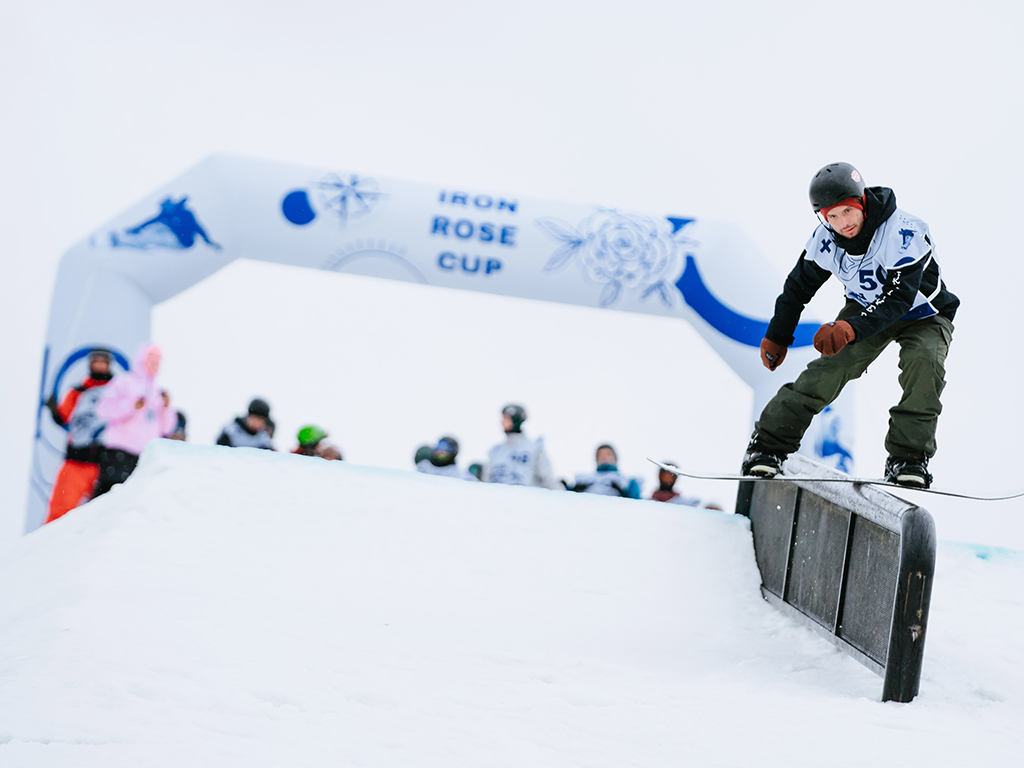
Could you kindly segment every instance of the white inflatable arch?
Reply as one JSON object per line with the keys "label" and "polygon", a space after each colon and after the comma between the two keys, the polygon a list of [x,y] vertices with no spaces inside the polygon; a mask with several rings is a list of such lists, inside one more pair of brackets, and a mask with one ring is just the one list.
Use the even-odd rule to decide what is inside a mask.
{"label": "white inflatable arch", "polygon": [[[496,189],[451,188],[358,174],[218,155],[211,157],[116,218],[64,254],[57,277],[46,336],[26,530],[37,528],[45,517],[51,483],[63,456],[66,436],[42,405],[52,393],[58,397],[83,377],[87,352],[98,345],[113,350],[123,368],[138,345],[149,339],[152,308],[241,258],[572,304],[645,313],[686,320],[754,391],[755,414],[783,381],[761,367],[757,350],[783,279],[735,227],[721,222],[524,198]],[[804,451],[850,470],[853,443],[851,406],[836,406],[807,435]],[[814,353],[808,344],[819,323],[805,322],[799,327],[789,370],[799,369]]]}

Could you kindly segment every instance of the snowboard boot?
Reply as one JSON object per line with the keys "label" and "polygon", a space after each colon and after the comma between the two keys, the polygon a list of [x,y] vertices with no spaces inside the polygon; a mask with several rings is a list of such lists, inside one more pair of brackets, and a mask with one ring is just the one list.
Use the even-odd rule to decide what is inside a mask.
{"label": "snowboard boot", "polygon": [[749,476],[771,478],[778,475],[786,458],[786,454],[773,452],[765,449],[753,439],[748,446],[742,466],[742,475]]}
{"label": "snowboard boot", "polygon": [[885,467],[885,481],[908,487],[929,488],[933,478],[927,470],[928,458],[923,456],[902,457],[888,456]]}

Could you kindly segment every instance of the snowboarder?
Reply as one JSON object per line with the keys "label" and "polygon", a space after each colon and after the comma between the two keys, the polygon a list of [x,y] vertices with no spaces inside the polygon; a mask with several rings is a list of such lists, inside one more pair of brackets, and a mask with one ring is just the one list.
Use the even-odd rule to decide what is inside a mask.
{"label": "snowboarder", "polygon": [[109,491],[115,484],[123,483],[135,469],[140,455],[150,440],[161,438],[173,431],[177,423],[177,412],[171,408],[169,394],[159,387],[156,380],[162,357],[160,349],[154,343],[143,346],[135,358],[131,370],[118,376],[105,388],[96,408],[97,415],[107,422],[102,434],[103,448],[99,453],[100,472],[94,497]]}
{"label": "snowboarder", "polygon": [[612,445],[604,444],[597,448],[595,456],[597,466],[595,472],[576,476],[574,484],[570,486],[562,480],[567,490],[636,499],[641,499],[640,493],[642,481],[635,478],[629,478],[621,474],[617,467],[617,455]]}
{"label": "snowboarder", "polygon": [[327,431],[316,425],[309,424],[302,427],[298,430],[297,435],[298,446],[292,450],[293,454],[312,456],[318,456],[321,443],[328,435]]}
{"label": "snowboarder", "polygon": [[273,450],[269,404],[264,400],[257,398],[251,401],[246,415],[237,417],[226,425],[216,441],[218,445],[233,447],[249,447]]}
{"label": "snowboarder", "polygon": [[441,438],[433,449],[429,458],[417,462],[417,470],[429,474],[438,475],[460,479],[474,481],[479,479],[467,470],[457,467],[455,462],[459,449],[459,444],[454,437],[446,436]]}
{"label": "snowboarder", "polygon": [[823,356],[811,362],[795,381],[782,387],[757,420],[742,466],[743,475],[776,476],[787,456],[798,449],[802,437],[813,417],[837,398],[846,383],[859,377],[891,342],[899,343],[902,398],[890,411],[885,479],[901,485],[928,488],[933,480],[927,465],[936,450],[935,435],[944,384],[944,368],[959,300],[942,281],[928,224],[898,207],[892,188],[866,187],[858,170],[848,163],[834,163],[821,168],[810,181],[809,198],[820,222],[786,281],[760,349],[762,363],[772,372],[783,362],[803,309],[832,273],[844,284],[847,302],[834,322],[823,324],[814,337],[814,347]]}
{"label": "snowboarder", "polygon": [[58,405],[53,395],[46,403],[57,424],[68,427],[68,443],[65,460],[59,470],[53,485],[46,523],[52,522],[91,498],[100,472],[98,461],[101,445],[99,438],[105,423],[96,415],[96,405],[104,387],[111,379],[112,355],[108,350],[97,348],[89,353],[89,376],[68,392]]}
{"label": "snowboarder", "polygon": [[557,482],[554,480],[550,461],[544,447],[543,438],[530,439],[522,431],[522,426],[528,416],[522,405],[508,404],[501,410],[501,426],[506,435],[506,441],[490,449],[487,463],[483,469],[482,480],[486,482],[553,488],[557,487]]}

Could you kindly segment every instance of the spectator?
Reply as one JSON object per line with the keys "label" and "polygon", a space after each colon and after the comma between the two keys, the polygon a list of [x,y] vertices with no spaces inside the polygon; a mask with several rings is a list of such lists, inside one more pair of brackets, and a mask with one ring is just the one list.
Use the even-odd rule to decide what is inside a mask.
{"label": "spectator", "polygon": [[177,414],[170,406],[169,394],[158,386],[156,378],[161,364],[161,350],[154,344],[147,344],[139,351],[131,370],[119,376],[105,387],[96,408],[97,415],[107,422],[102,437],[103,447],[99,452],[100,472],[94,496],[108,492],[115,484],[123,483],[135,469],[140,455],[150,441],[165,436],[173,430],[177,422]]}
{"label": "spectator", "polygon": [[292,450],[292,453],[301,455],[312,456],[318,456],[320,443],[329,435],[325,430],[315,425],[306,425],[299,429],[297,435],[298,446]]}
{"label": "spectator", "polygon": [[637,499],[640,498],[641,480],[634,478],[627,478],[618,471],[616,452],[612,446],[605,444],[598,447],[595,456],[597,467],[594,473],[582,475],[577,475],[574,485],[570,486],[563,481],[563,483],[568,490]]}
{"label": "spectator", "polygon": [[417,469],[421,472],[466,480],[477,481],[476,477],[466,470],[458,468],[455,462],[459,448],[458,441],[454,437],[446,436],[441,438],[437,444],[432,450],[430,457],[417,463]]}
{"label": "spectator", "polygon": [[414,457],[414,465],[418,466],[420,462],[429,459],[433,451],[432,447],[428,445],[423,445],[416,449]]}
{"label": "spectator", "polygon": [[[651,499],[656,501],[686,505],[695,507],[700,505],[700,499],[684,497],[673,488],[679,476],[660,467],[658,475],[659,489],[653,492]],[[673,462],[663,462],[663,463],[675,466]]]}
{"label": "spectator", "polygon": [[46,523],[52,522],[76,507],[92,498],[99,475],[99,452],[101,448],[99,437],[105,425],[96,413],[96,405],[102,394],[102,389],[112,378],[111,368],[112,354],[104,349],[93,349],[89,355],[89,374],[80,384],[69,391],[58,405],[54,395],[46,403],[56,423],[68,429],[68,442],[65,460],[58,471],[52,490]]}
{"label": "spectator", "polygon": [[270,419],[270,406],[266,401],[256,398],[250,402],[247,414],[236,418],[227,424],[216,441],[218,445],[234,447],[251,447],[255,448],[273,450],[272,436],[268,430],[272,423]]}
{"label": "spectator", "polygon": [[176,412],[177,419],[177,423],[174,429],[167,437],[169,439],[181,441],[186,441],[187,439],[186,429],[187,421],[185,414],[180,410]]}
{"label": "spectator", "polygon": [[322,444],[318,455],[325,460],[343,460],[342,454],[338,448],[331,444]]}
{"label": "spectator", "polygon": [[488,482],[537,487],[554,488],[558,486],[553,477],[551,464],[544,448],[543,438],[529,439],[522,431],[522,425],[528,417],[525,410],[521,405],[509,404],[501,410],[501,424],[506,436],[505,442],[493,447],[489,453],[488,462],[483,471],[482,481]]}

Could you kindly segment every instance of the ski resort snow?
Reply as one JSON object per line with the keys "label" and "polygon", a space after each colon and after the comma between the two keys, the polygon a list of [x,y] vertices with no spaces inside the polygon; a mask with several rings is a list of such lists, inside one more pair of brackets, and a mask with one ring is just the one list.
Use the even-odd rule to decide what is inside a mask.
{"label": "ski resort snow", "polygon": [[910,704],[880,703],[881,678],[763,601],[746,517],[661,503],[481,484],[276,453],[155,441],[125,485],[7,546],[0,563],[0,766],[571,766],[622,766],[1010,765],[1024,746],[1022,552],[941,542],[920,696]]}

